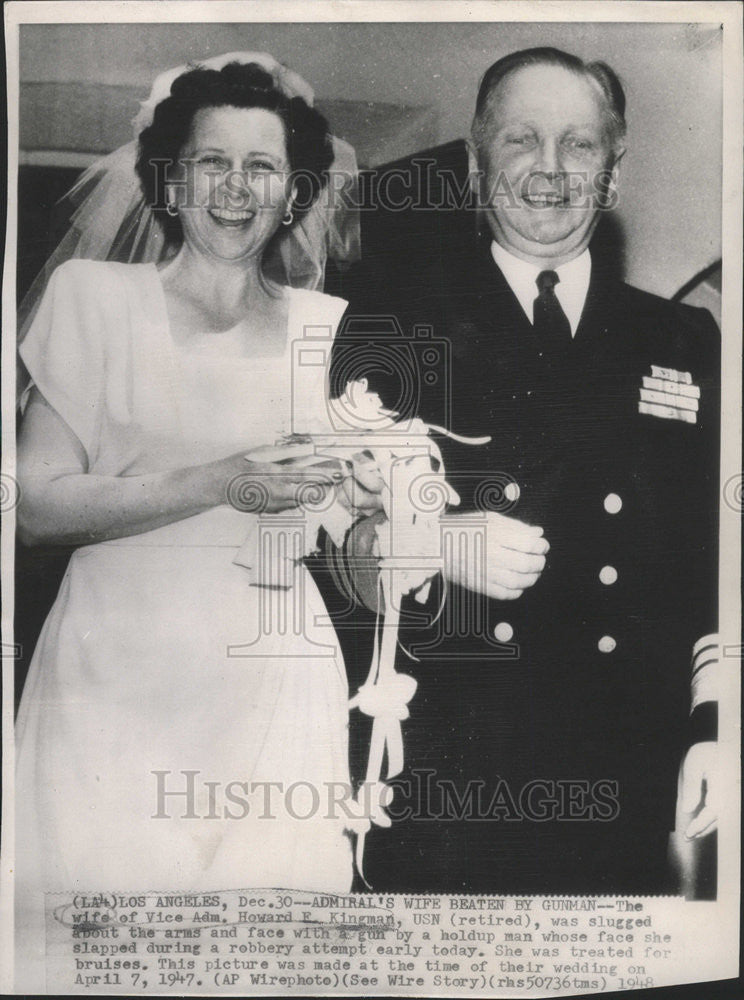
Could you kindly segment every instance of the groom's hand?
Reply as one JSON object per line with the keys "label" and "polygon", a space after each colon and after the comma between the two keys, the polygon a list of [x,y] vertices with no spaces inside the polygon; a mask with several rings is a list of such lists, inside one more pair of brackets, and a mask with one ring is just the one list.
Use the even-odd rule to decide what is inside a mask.
{"label": "groom's hand", "polygon": [[[475,526],[466,533],[473,538],[478,533],[485,533],[484,545],[460,545],[458,537],[463,532],[457,522],[463,518],[472,525],[472,517],[465,515],[447,515],[443,524],[450,525],[455,535],[452,545],[445,545],[445,559],[444,576],[449,581],[494,599],[511,600],[518,598],[524,590],[536,583],[544,569],[549,545],[543,534],[543,529],[497,513],[487,513],[482,525]],[[485,553],[485,559],[476,556],[477,549]]]}
{"label": "groom's hand", "polygon": [[718,742],[707,741],[694,744],[688,751],[680,769],[678,788],[678,823],[688,839],[697,839],[715,831],[718,823]]}

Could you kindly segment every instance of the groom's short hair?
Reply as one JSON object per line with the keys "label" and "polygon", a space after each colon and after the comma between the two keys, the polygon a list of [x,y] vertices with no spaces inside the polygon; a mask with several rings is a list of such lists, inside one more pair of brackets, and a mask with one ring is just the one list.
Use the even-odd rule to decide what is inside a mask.
{"label": "groom's short hair", "polygon": [[578,57],[553,47],[536,47],[511,53],[494,62],[483,76],[480,83],[471,133],[474,142],[477,147],[484,137],[491,120],[492,97],[498,87],[507,77],[524,68],[536,65],[558,66],[586,78],[599,88],[605,99],[613,146],[617,152],[622,143],[626,132],[625,109],[626,102],[624,90],[617,74],[606,63],[599,61],[586,63]]}

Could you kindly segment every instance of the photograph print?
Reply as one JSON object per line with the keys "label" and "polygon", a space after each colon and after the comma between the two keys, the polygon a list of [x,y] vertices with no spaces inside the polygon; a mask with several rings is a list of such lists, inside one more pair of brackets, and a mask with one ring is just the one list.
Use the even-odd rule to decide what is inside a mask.
{"label": "photograph print", "polygon": [[723,35],[720,23],[504,20],[186,22],[153,16],[153,23],[55,21],[17,25],[14,203],[18,229],[6,246],[18,311],[3,331],[17,336],[17,375],[4,379],[4,416],[17,424],[14,465],[3,472],[3,514],[15,527],[15,557],[2,568],[15,608],[2,640],[14,649],[15,991],[44,993],[49,894],[169,890],[194,895],[268,887],[317,893],[537,896],[673,896],[713,903],[719,895],[718,808],[723,794],[717,718],[731,642],[720,631],[720,529],[742,501],[721,443]]}

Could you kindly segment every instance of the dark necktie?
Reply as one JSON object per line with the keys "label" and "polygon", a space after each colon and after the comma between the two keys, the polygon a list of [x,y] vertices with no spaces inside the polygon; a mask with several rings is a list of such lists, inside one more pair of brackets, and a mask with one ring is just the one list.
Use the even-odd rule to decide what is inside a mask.
{"label": "dark necktie", "polygon": [[551,270],[544,270],[538,275],[536,282],[539,292],[538,296],[534,301],[534,328],[538,335],[546,341],[557,347],[571,344],[572,340],[570,324],[556,296],[554,287],[560,280],[556,272]]}

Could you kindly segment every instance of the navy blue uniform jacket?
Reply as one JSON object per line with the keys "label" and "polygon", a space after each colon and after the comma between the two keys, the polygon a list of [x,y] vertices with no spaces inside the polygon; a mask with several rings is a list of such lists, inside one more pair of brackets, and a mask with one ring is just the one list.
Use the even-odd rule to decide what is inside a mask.
{"label": "navy blue uniform jacket", "polygon": [[[668,890],[666,855],[689,706],[689,658],[695,640],[717,628],[717,547],[719,384],[719,336],[709,313],[663,300],[621,282],[594,263],[585,309],[570,349],[541,343],[483,241],[446,261],[417,254],[352,289],[349,319],[336,341],[334,373],[366,375],[385,400],[463,435],[491,435],[490,445],[474,448],[440,439],[448,477],[462,497],[461,511],[495,510],[542,527],[551,546],[542,579],[515,601],[486,600],[450,586],[441,618],[402,626],[401,640],[419,662],[401,656],[396,669],[415,675],[419,685],[404,726],[406,765],[391,813],[400,816],[391,829],[374,829],[367,839],[365,874],[374,890],[421,892],[644,893]],[[667,391],[677,379],[700,389],[694,421],[638,412],[642,386],[656,386],[660,370]],[[370,618],[359,612],[338,621],[351,675],[360,683],[368,667]],[[414,390],[401,394],[396,352],[417,326],[429,327],[434,353],[423,356],[423,338],[414,351],[420,375]],[[353,734],[362,773],[369,721],[354,712]],[[442,592],[436,586],[425,611],[434,612]]]}

